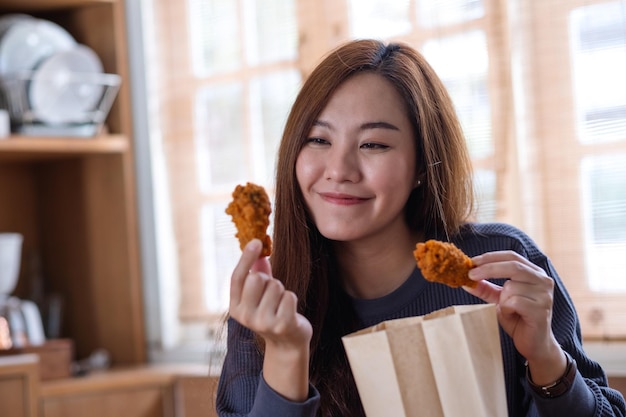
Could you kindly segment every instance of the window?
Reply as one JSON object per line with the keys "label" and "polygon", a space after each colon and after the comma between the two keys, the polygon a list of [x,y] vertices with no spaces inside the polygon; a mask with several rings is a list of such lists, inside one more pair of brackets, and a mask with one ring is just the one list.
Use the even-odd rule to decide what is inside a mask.
{"label": "window", "polygon": [[550,0],[536,4],[534,12],[539,16],[543,13],[552,15],[552,25],[534,22],[536,39],[546,40],[538,44],[535,53],[541,58],[528,70],[535,83],[535,106],[531,111],[536,127],[536,138],[533,144],[537,152],[542,180],[544,224],[543,245],[567,284],[578,309],[585,338],[609,338],[624,334],[625,301],[623,258],[618,253],[626,253],[626,177],[623,172],[626,161],[626,135],[625,124],[626,84],[622,75],[626,67],[626,1],[565,2]]}
{"label": "window", "polygon": [[356,38],[388,38],[407,34],[412,30],[411,7],[411,2],[407,0],[401,1],[386,2],[378,0],[350,0],[350,17],[349,21],[351,37]]}
{"label": "window", "polygon": [[626,245],[626,74],[626,0],[318,0],[209,0],[165,1],[143,0],[152,157],[158,233],[162,238],[157,258],[163,265],[158,283],[161,293],[158,311],[161,334],[151,340],[155,351],[166,350],[182,342],[196,341],[205,350],[212,326],[223,314],[228,302],[228,278],[240,252],[230,219],[224,212],[234,185],[253,180],[273,190],[274,159],[287,113],[302,80],[327,51],[349,38],[373,37],[408,42],[424,53],[449,89],[464,128],[475,167],[478,220],[511,222],[531,235],[553,261],[575,300],[587,338],[626,337],[626,281],[624,277]]}
{"label": "window", "polygon": [[570,13],[570,32],[574,98],[576,111],[577,129],[579,141],[585,144],[608,141],[626,141],[626,104],[623,84],[626,71],[626,18],[623,4],[614,1],[607,3],[574,8]]}
{"label": "window", "polygon": [[586,269],[589,287],[593,292],[621,292],[626,293],[626,282],[621,275],[626,268],[626,231],[624,215],[626,208],[626,153],[619,155],[586,156],[581,162],[581,182],[583,187],[581,191],[581,203],[583,210],[586,262]]}
{"label": "window", "polygon": [[[490,63],[490,54],[497,56],[502,54],[501,46],[494,42],[489,45],[487,40],[491,33],[497,33],[503,23],[494,18],[487,18],[486,10],[497,12],[495,2],[476,0],[426,0],[400,1],[370,0],[366,2],[350,0],[349,31],[354,38],[371,37],[405,41],[417,47],[425,56],[446,85],[455,105],[468,141],[468,146],[476,168],[476,194],[480,196],[477,218],[484,222],[498,219],[498,212],[504,213],[505,205],[501,204],[499,209],[495,198],[498,185],[494,156],[496,149],[493,138],[495,132],[500,134],[502,127],[492,121],[503,118],[502,112],[505,107],[500,96],[490,94],[490,86],[504,78],[505,67],[496,63]],[[509,88],[502,86],[503,91]]]}
{"label": "window", "polygon": [[626,83],[623,78],[626,71],[626,14],[623,3],[613,2],[577,7],[570,12],[570,31],[577,140],[584,146],[583,156],[580,161],[581,171],[581,205],[583,209],[584,236],[588,285],[595,292],[626,292],[626,281],[621,276],[626,268],[626,259],[622,254],[626,253],[626,174],[626,152],[617,153],[609,152],[600,144],[614,142],[626,142]]}
{"label": "window", "polygon": [[145,41],[153,53],[147,66],[155,105],[151,120],[151,140],[161,152],[157,157],[163,164],[154,164],[155,189],[167,188],[167,194],[156,206],[158,230],[166,230],[175,242],[174,247],[160,247],[157,260],[172,259],[160,272],[160,306],[156,309],[160,316],[160,329],[152,332],[150,344],[156,356],[182,342],[199,344],[199,350],[206,350],[206,341],[213,328],[205,323],[217,323],[226,310],[228,301],[228,278],[240,251],[234,236],[235,228],[224,211],[236,184],[252,181],[263,184],[271,191],[275,156],[288,110],[300,85],[301,76],[297,66],[297,19],[294,1],[284,0],[265,1],[195,0],[157,4],[146,0]]}

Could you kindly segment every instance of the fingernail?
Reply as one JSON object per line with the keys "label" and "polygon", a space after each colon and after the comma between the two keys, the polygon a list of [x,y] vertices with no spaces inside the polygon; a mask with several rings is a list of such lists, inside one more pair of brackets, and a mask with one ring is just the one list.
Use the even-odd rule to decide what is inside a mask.
{"label": "fingernail", "polygon": [[470,269],[468,273],[468,276],[471,278],[476,278],[478,275],[476,271],[474,270],[476,269]]}
{"label": "fingernail", "polygon": [[256,252],[260,250],[261,248],[262,243],[261,242],[259,239],[253,239],[246,245],[246,249],[251,252]]}

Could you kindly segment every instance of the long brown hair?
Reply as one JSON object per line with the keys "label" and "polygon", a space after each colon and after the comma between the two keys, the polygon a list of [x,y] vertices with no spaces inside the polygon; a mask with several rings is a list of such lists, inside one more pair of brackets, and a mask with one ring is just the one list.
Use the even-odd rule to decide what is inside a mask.
{"label": "long brown hair", "polygon": [[358,328],[358,324],[350,303],[342,289],[337,273],[331,245],[319,232],[306,211],[304,200],[296,179],[295,166],[298,155],[314,122],[338,86],[351,76],[364,71],[379,74],[392,83],[404,99],[407,113],[416,133],[416,164],[423,186],[413,191],[406,205],[407,224],[416,230],[442,232],[448,235],[456,233],[472,212],[471,165],[462,131],[449,95],[441,81],[420,53],[405,44],[386,44],[373,40],[359,40],[346,43],[327,55],[306,80],[293,105],[287,121],[279,150],[277,166],[272,265],[273,274],[298,296],[300,310],[312,323],[314,334],[311,344],[311,381],[319,390],[322,398],[319,416],[363,416],[340,337]]}

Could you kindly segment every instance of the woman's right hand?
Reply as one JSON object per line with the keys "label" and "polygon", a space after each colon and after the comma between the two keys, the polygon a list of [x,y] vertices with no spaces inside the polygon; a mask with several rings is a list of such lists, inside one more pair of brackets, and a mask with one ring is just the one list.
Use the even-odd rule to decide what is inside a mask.
{"label": "woman's right hand", "polygon": [[263,375],[268,385],[287,398],[296,401],[302,401],[307,398],[308,390],[309,345],[312,335],[312,326],[306,318],[297,312],[297,297],[293,292],[286,290],[280,281],[272,277],[271,268],[268,258],[259,258],[262,247],[261,241],[256,239],[247,244],[238,263],[233,272],[231,279],[229,312],[231,317],[263,338],[265,342],[265,349]]}

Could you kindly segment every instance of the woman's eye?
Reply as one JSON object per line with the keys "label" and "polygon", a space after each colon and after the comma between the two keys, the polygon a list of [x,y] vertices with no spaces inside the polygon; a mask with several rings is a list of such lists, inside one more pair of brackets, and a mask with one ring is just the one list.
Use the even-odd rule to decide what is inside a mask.
{"label": "woman's eye", "polygon": [[386,149],[390,146],[378,143],[365,143],[361,145],[361,148],[365,149],[380,150]]}
{"label": "woman's eye", "polygon": [[316,137],[311,137],[307,139],[307,143],[313,145],[324,145],[329,143],[328,141],[322,138]]}

